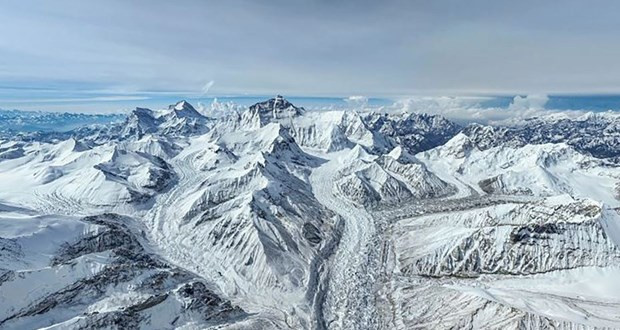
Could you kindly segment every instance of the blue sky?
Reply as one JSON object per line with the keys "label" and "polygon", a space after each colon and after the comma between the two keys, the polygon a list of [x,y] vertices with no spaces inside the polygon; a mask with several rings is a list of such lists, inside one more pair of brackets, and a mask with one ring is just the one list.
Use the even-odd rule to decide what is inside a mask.
{"label": "blue sky", "polygon": [[164,1],[160,0],[54,1],[8,0],[0,2],[0,108],[59,110],[112,110],[167,101],[171,98],[195,98],[229,95],[311,95],[334,96],[363,95],[397,98],[408,95],[437,95],[547,93],[620,93],[620,44],[617,39],[620,34],[620,2],[608,0],[578,1],[415,1],[342,1],[281,0],[251,1]]}

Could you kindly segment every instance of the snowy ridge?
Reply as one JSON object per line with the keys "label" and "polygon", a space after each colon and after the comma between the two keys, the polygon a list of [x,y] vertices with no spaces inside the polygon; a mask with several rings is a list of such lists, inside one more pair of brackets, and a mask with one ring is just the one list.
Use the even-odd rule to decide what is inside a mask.
{"label": "snowy ridge", "polygon": [[[167,323],[179,327],[195,324],[200,321],[204,324],[217,325],[232,318],[243,319],[248,316],[243,310],[222,299],[200,279],[192,274],[165,263],[150,253],[128,225],[133,222],[128,219],[112,214],[75,219],[65,218],[52,219],[12,214],[27,223],[38,222],[39,230],[12,238],[19,248],[38,249],[28,254],[52,252],[57,255],[50,260],[38,260],[34,263],[25,264],[3,263],[11,268],[4,270],[2,277],[3,294],[0,299],[3,303],[0,309],[0,326],[10,328],[88,328],[156,326]],[[62,245],[56,232],[60,227],[65,234]],[[42,242],[35,246],[27,240],[37,240]],[[11,298],[11,303],[5,300]]]}
{"label": "snowy ridge", "polygon": [[512,146],[523,146],[529,144],[565,143],[582,152],[588,153],[599,158],[619,157],[620,120],[617,114],[598,114],[590,113],[579,117],[572,118],[557,116],[538,117],[522,121],[510,126],[488,126],[473,124],[464,129],[464,134],[468,135],[476,145],[483,149],[501,145]]}
{"label": "snowy ridge", "polygon": [[274,98],[253,105],[249,107],[248,111],[244,112],[242,116],[242,123],[251,127],[260,127],[272,122],[275,122],[291,120],[296,117],[301,115],[306,111],[302,108],[299,108],[295,106],[281,96],[279,95]]}
{"label": "snowy ridge", "polygon": [[345,157],[350,163],[339,172],[341,179],[335,182],[335,188],[343,195],[362,205],[369,206],[379,203],[390,204],[395,204],[413,199],[422,199],[439,197],[449,195],[455,189],[427,170],[425,166],[406,154],[400,146],[395,148],[389,154],[377,157],[369,155],[361,145],[357,145]]}
{"label": "snowy ridge", "polygon": [[32,111],[4,110],[0,109],[0,136],[10,137],[19,132],[30,132],[41,131],[45,132],[62,131],[69,131],[85,125],[102,124],[108,124],[121,121],[125,119],[125,115],[117,114],[110,114],[106,115],[100,114],[64,113]]}
{"label": "snowy ridge", "polygon": [[[385,269],[395,268],[393,278],[386,281],[386,298],[406,302],[403,310],[397,311],[389,322],[402,329],[414,326],[431,327],[455,327],[464,326],[473,320],[477,326],[485,327],[497,324],[510,328],[535,328],[547,326],[561,326],[568,328],[618,326],[608,318],[617,318],[619,300],[596,295],[575,299],[575,292],[568,288],[581,280],[576,275],[580,273],[590,282],[617,272],[619,249],[609,237],[603,225],[607,220],[601,211],[600,204],[586,200],[574,200],[566,195],[533,202],[496,200],[491,207],[474,203],[469,206],[461,204],[462,211],[441,212],[404,219],[392,227],[394,231],[390,239],[390,255],[386,257]],[[566,288],[559,287],[552,291],[545,287],[545,282],[536,282],[537,277],[551,282],[555,279],[568,283]],[[575,309],[581,309],[591,317],[583,320]],[[455,312],[437,318],[446,308]],[[603,304],[609,307],[601,314],[600,309]],[[447,306],[440,310],[432,310],[442,305]],[[511,288],[504,287],[504,283],[511,283]],[[529,290],[533,285],[539,292]],[[531,302],[522,306],[521,300]]]}
{"label": "snowy ridge", "polygon": [[123,125],[120,133],[120,137],[126,139],[132,137],[140,138],[146,134],[158,133],[165,136],[182,136],[200,133],[205,133],[208,129],[212,120],[202,115],[192,106],[187,101],[181,101],[176,104],[163,111],[155,111],[143,108],[136,108],[128,117]]}
{"label": "snowy ridge", "polygon": [[[31,202],[50,204],[49,206],[64,209],[71,207],[69,211],[79,207],[103,207],[108,210],[126,203],[143,202],[162,191],[174,181],[175,174],[165,161],[159,157],[139,152],[127,151],[113,145],[105,145],[91,149],[85,148],[72,138],[57,144],[31,143],[23,145],[23,156],[6,160],[0,164],[2,171],[1,177],[7,186],[1,193],[8,199],[29,198]],[[83,214],[83,210],[79,210],[79,214]]]}
{"label": "snowy ridge", "polygon": [[509,126],[471,125],[463,128],[442,117],[418,113],[390,114],[349,110],[308,111],[279,96],[211,119],[184,100],[161,110],[137,108],[122,122],[61,133],[32,133],[4,136],[0,141],[0,328],[156,328],[267,329],[434,328],[579,329],[608,327],[620,329],[620,303],[615,280],[620,273],[620,166],[616,160],[618,117],[607,114],[572,118],[556,116],[532,119]]}
{"label": "snowy ridge", "polygon": [[542,196],[549,196],[561,194],[569,194],[580,197],[594,197],[611,206],[618,205],[615,188],[618,177],[618,167],[611,162],[580,153],[572,147],[563,143],[552,144],[527,145],[517,148],[502,145],[481,151],[470,138],[463,134],[459,134],[442,146],[416,156],[431,170],[436,173],[442,173],[443,178],[449,182],[457,181],[465,184],[479,193]]}

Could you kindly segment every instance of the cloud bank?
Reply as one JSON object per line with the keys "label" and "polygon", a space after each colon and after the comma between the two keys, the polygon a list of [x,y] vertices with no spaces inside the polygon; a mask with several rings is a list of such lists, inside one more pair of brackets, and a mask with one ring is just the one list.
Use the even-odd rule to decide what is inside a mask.
{"label": "cloud bank", "polygon": [[467,123],[474,122],[486,124],[512,124],[528,118],[553,115],[557,115],[574,117],[586,114],[588,112],[579,109],[573,110],[566,110],[550,109],[544,108],[550,98],[546,95],[534,94],[523,96],[515,96],[510,104],[506,107],[485,107],[481,105],[482,102],[489,99],[484,97],[416,97],[406,98],[396,102],[391,106],[384,108],[384,111],[393,112],[413,112],[420,113],[437,114],[461,123]]}

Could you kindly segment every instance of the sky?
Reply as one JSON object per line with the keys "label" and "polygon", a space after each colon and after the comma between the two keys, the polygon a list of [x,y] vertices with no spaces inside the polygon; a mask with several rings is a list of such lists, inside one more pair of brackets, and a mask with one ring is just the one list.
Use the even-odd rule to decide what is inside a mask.
{"label": "sky", "polygon": [[617,18],[620,2],[611,0],[572,1],[477,1],[448,0],[420,1],[319,0],[207,1],[120,0],[92,1],[57,0],[53,1],[5,0],[0,3],[0,108],[106,110],[160,102],[172,98],[195,98],[234,95],[348,96],[353,95],[399,98],[411,95],[459,95],[576,93],[581,94],[611,93],[620,94],[620,22]]}

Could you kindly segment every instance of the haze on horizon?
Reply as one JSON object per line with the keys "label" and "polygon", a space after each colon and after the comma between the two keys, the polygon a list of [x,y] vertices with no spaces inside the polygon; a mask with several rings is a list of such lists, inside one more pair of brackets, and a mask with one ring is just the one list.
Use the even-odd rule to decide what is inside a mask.
{"label": "haze on horizon", "polygon": [[548,2],[527,1],[513,2],[485,1],[331,1],[161,1],[25,1],[9,0],[0,4],[0,59],[0,108],[48,108],[109,103],[119,106],[139,104],[157,95],[202,96],[265,94],[344,96],[462,95],[528,93],[620,93],[620,45],[617,41],[620,34],[620,23],[617,19],[620,3],[612,0]]}

